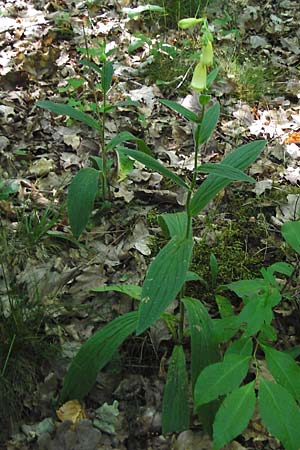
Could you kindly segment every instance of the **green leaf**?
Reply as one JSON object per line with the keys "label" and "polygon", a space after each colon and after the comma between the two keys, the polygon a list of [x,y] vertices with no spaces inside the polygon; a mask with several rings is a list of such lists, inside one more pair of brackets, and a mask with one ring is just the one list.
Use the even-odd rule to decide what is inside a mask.
{"label": "green leaf", "polygon": [[142,139],[138,138],[131,133],[126,131],[119,133],[113,137],[107,145],[107,150],[108,150],[112,149],[125,142],[130,141],[136,142],[139,149],[145,153],[149,154],[150,155],[152,154],[150,149],[149,148]]}
{"label": "green leaf", "polygon": [[219,68],[216,68],[212,70],[207,76],[207,88],[209,88],[212,84],[213,82],[216,78],[219,72]]}
{"label": "green leaf", "polygon": [[101,85],[103,94],[106,95],[109,90],[111,86],[113,75],[114,70],[113,65],[113,64],[109,62],[105,62],[102,68],[101,75]]}
{"label": "green leaf", "polygon": [[246,385],[236,389],[226,397],[216,415],[213,427],[214,450],[219,450],[236,437],[240,435],[247,427],[250,420],[254,413],[256,398],[254,390],[254,381]]}
{"label": "green leaf", "polygon": [[231,290],[232,291],[238,296],[243,299],[246,297],[255,297],[256,294],[264,288],[266,287],[266,283],[264,279],[260,278],[260,279],[256,278],[258,279],[246,280],[241,280],[234,282],[225,285],[226,288]]}
{"label": "green leaf", "polygon": [[288,390],[299,403],[300,401],[300,368],[293,358],[293,357],[286,353],[278,351],[272,348],[267,346],[263,346],[263,350],[265,354],[268,368],[276,381]]}
{"label": "green leaf", "polygon": [[213,331],[216,342],[220,343],[222,342],[226,342],[234,336],[240,328],[240,324],[238,318],[238,316],[229,316],[219,319],[213,319]]}
{"label": "green leaf", "polygon": [[196,168],[197,172],[208,173],[223,177],[223,178],[227,178],[234,181],[242,181],[252,183],[256,183],[255,179],[247,175],[243,172],[237,169],[225,164],[221,163],[206,163]]}
{"label": "green leaf", "polygon": [[166,237],[172,237],[170,238],[184,236],[186,233],[188,218],[186,212],[179,212],[181,213],[162,214],[158,216],[158,221]]}
{"label": "green leaf", "polygon": [[290,222],[286,222],[282,225],[281,232],[284,238],[289,245],[298,253],[300,253],[300,221],[288,221]]}
{"label": "green leaf", "polygon": [[[230,180],[211,174],[204,180],[204,181],[197,190],[191,200],[190,207],[190,212],[192,216],[196,216],[214,197],[219,192],[229,184],[230,184]],[[240,170],[245,170],[252,162],[256,160],[267,142],[263,140],[258,140],[242,146],[237,149],[224,158],[222,162],[227,165],[231,166]]]}
{"label": "green leaf", "polygon": [[285,262],[277,262],[268,267],[267,271],[271,273],[272,274],[277,272],[278,273],[283,274],[287,276],[291,276],[293,272],[294,269],[293,265],[289,264]]}
{"label": "green leaf", "polygon": [[165,13],[165,8],[155,5],[148,4],[146,5],[141,5],[135,8],[123,8],[123,12],[127,14],[130,19],[132,19],[137,17],[141,15],[142,13],[147,12],[154,12]]}
{"label": "green leaf", "polygon": [[221,318],[223,318],[230,317],[234,315],[234,311],[230,300],[228,298],[218,294],[215,297],[215,298],[218,308]]}
{"label": "green leaf", "polygon": [[220,359],[218,348],[215,342],[213,331],[212,319],[210,317],[206,309],[199,300],[190,297],[186,297],[182,300],[187,311],[191,337],[191,375],[192,385],[194,386],[197,379],[200,373],[205,367],[214,363]]}
{"label": "green leaf", "polygon": [[262,329],[264,324],[270,324],[273,318],[272,306],[269,301],[268,295],[264,294],[265,295],[258,295],[245,305],[238,317],[240,324],[246,323],[246,330],[243,337],[248,337],[253,336],[257,333]]}
{"label": "green leaf", "polygon": [[222,362],[213,364],[203,369],[196,382],[194,392],[194,399],[196,407],[216,399],[222,395],[226,394],[238,387],[245,377],[249,368],[250,357],[246,357],[241,355],[233,354],[229,356]]}
{"label": "green leaf", "polygon": [[184,182],[184,180],[163,165],[151,156],[142,152],[134,150],[129,149],[124,147],[118,147],[118,151],[123,153],[131,157],[145,165],[148,168],[156,171],[160,173],[164,176],[170,179],[178,185],[182,187],[187,190],[189,190],[189,186]]}
{"label": "green leaf", "polygon": [[116,152],[118,160],[118,182],[122,181],[126,178],[129,173],[131,173],[134,167],[134,161],[130,158],[125,155],[121,152],[118,151],[118,148],[116,148]]}
{"label": "green leaf", "polygon": [[201,122],[200,121],[200,119],[197,114],[181,105],[174,101],[167,100],[163,99],[158,100],[164,105],[172,109],[178,113],[182,115],[188,120],[197,123]]}
{"label": "green leaf", "polygon": [[87,224],[94,205],[94,201],[96,196],[98,185],[99,171],[93,168],[83,168],[75,175],[70,184],[68,190],[67,204],[69,221],[73,235],[78,238]]}
{"label": "green leaf", "polygon": [[214,130],[219,119],[220,113],[220,105],[217,101],[213,106],[208,109],[205,113],[200,126],[198,144],[200,145],[208,141]]}
{"label": "green leaf", "polygon": [[176,345],[173,350],[169,365],[166,383],[163,396],[162,413],[162,430],[163,434],[182,431],[189,428],[189,406],[188,381],[184,351],[181,345]]}
{"label": "green leaf", "polygon": [[80,400],[88,393],[95,383],[99,371],[108,363],[115,352],[123,342],[134,330],[136,326],[137,316],[137,312],[130,312],[119,317],[113,320],[106,326],[89,338],[87,342],[83,344],[79,351],[73,360],[64,379],[63,386],[60,398],[62,403],[69,399],[76,399]]}
{"label": "green leaf", "polygon": [[270,433],[282,442],[286,450],[299,450],[300,446],[300,429],[299,425],[300,421],[300,410],[292,396],[284,387],[266,380],[262,378],[259,388],[259,395],[258,395],[260,415],[264,424]]}
{"label": "green leaf", "polygon": [[128,285],[113,285],[96,287],[89,290],[95,292],[117,292],[128,295],[128,296],[134,298],[132,299],[140,300],[141,298],[142,287],[130,284]]}
{"label": "green leaf", "polygon": [[253,347],[252,339],[250,338],[241,337],[241,338],[233,342],[227,349],[224,355],[224,359],[225,359],[229,356],[227,355],[236,354],[244,356],[249,357],[252,355]]}
{"label": "green leaf", "polygon": [[164,247],[160,251],[150,266],[147,272],[142,291],[142,297],[139,309],[139,316],[137,328],[137,334],[141,334],[146,329],[156,321],[169,305],[176,297],[185,282],[187,273],[189,266],[192,253],[193,243],[193,239],[183,239],[176,236]]}
{"label": "green leaf", "polygon": [[50,110],[52,112],[59,115],[64,115],[83,123],[96,130],[100,130],[100,125],[97,120],[85,113],[68,105],[63,104],[45,100],[46,101],[39,101],[35,104],[39,107]]}

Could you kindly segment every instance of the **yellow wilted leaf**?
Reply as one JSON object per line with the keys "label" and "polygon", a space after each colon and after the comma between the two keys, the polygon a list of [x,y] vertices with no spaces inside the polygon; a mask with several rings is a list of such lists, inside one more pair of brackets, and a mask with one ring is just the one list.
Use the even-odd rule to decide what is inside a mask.
{"label": "yellow wilted leaf", "polygon": [[206,67],[201,58],[201,60],[196,66],[193,75],[191,86],[195,91],[199,92],[203,91],[206,87],[206,79],[207,77],[206,72]]}
{"label": "yellow wilted leaf", "polygon": [[71,400],[62,405],[56,412],[57,416],[62,422],[66,420],[72,421],[74,425],[75,424],[84,419],[87,417],[85,411],[82,406],[78,400]]}

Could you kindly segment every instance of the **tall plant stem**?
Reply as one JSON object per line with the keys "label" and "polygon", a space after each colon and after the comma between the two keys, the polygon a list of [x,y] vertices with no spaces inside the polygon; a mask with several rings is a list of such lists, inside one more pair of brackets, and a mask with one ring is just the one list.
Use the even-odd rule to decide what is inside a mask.
{"label": "tall plant stem", "polygon": [[[90,85],[93,94],[96,111],[97,118],[101,128],[99,135],[100,145],[102,157],[102,194],[103,200],[110,196],[110,192],[108,180],[107,163],[107,151],[105,141],[105,134],[106,112],[105,110],[106,106],[106,92],[103,92],[103,111],[101,114],[100,110],[97,97],[97,91],[93,77],[94,76],[90,76],[88,81]],[[90,55],[87,38],[84,26],[83,27],[83,31],[87,58],[91,64],[92,63],[92,59]]]}
{"label": "tall plant stem", "polygon": [[[190,203],[192,195],[196,185],[197,178],[197,174],[196,170],[198,163],[198,156],[200,148],[199,141],[199,130],[204,114],[206,106],[202,105],[202,109],[200,115],[200,124],[197,125],[194,135],[194,163],[193,174],[188,193],[186,203],[187,222],[186,233],[186,239],[189,239],[191,230],[192,217],[190,213]],[[183,295],[184,297],[185,287],[185,282],[180,292],[179,301],[179,315],[178,338],[180,343],[182,343],[184,334],[184,315],[185,311],[184,306],[182,300]]]}
{"label": "tall plant stem", "polygon": [[[186,210],[188,221],[187,219],[186,238],[188,238],[190,234],[190,230],[192,219],[192,217],[190,213],[190,203],[192,195],[196,185],[197,178],[197,174],[196,170],[198,163],[198,156],[200,148],[199,141],[199,129],[200,125],[198,124],[195,131],[194,136],[194,163],[193,174],[191,182],[189,191],[188,192],[186,203]],[[205,106],[203,105],[202,104],[202,109],[200,114],[200,124],[204,116],[205,109]]]}

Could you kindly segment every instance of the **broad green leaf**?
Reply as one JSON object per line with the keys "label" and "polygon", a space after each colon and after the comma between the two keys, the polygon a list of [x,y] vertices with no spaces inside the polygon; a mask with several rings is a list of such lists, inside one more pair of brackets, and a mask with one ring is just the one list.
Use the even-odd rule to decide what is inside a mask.
{"label": "broad green leaf", "polygon": [[200,119],[197,114],[181,105],[174,101],[167,100],[163,99],[158,100],[164,105],[172,109],[178,113],[182,115],[188,120],[197,123],[201,122],[200,121]]}
{"label": "broad green leaf", "polygon": [[274,273],[278,273],[283,274],[287,276],[291,276],[293,272],[294,268],[292,265],[285,262],[277,262],[268,267],[267,271],[273,274]]}
{"label": "broad green leaf", "polygon": [[[190,213],[195,217],[214,197],[214,196],[229,184],[230,184],[230,180],[211,174],[204,180],[204,181],[197,190],[191,200],[190,207]],[[240,170],[245,170],[252,162],[256,160],[267,142],[263,140],[258,140],[242,146],[238,148],[223,159],[221,163],[231,166]]]}
{"label": "broad green leaf", "polygon": [[286,450],[299,450],[300,446],[300,410],[294,399],[288,390],[278,384],[262,379],[260,383],[258,396],[259,404],[259,410],[262,421],[271,434],[281,441]]}
{"label": "broad green leaf", "polygon": [[145,165],[149,169],[155,170],[160,173],[164,176],[170,179],[178,185],[182,187],[187,190],[189,190],[189,186],[184,182],[184,180],[163,165],[151,156],[143,152],[129,149],[125,147],[118,147],[118,151],[126,155],[131,157]]}
{"label": "broad green leaf", "polygon": [[234,311],[230,300],[228,298],[218,294],[215,297],[215,298],[218,308],[221,318],[223,318],[230,317],[234,315]]}
{"label": "broad green leaf", "polygon": [[68,105],[63,104],[45,100],[46,101],[39,101],[36,103],[39,107],[50,110],[52,112],[59,115],[64,115],[69,117],[80,122],[84,123],[93,129],[98,130],[101,128],[99,122],[89,115],[83,112]]}
{"label": "broad green leaf", "polygon": [[236,354],[244,356],[249,357],[252,355],[253,347],[252,339],[250,338],[241,337],[241,338],[233,342],[227,349],[224,355],[224,359],[225,359],[229,356],[227,355]]}
{"label": "broad green leaf", "polygon": [[252,183],[256,183],[256,180],[254,178],[247,175],[243,172],[238,169],[232,167],[228,165],[221,163],[205,163],[198,167],[197,168],[197,172],[207,173],[212,174],[235,181],[242,181]]}
{"label": "broad green leaf", "polygon": [[140,150],[150,155],[152,154],[150,149],[149,148],[142,139],[138,138],[131,133],[126,131],[119,133],[112,138],[107,145],[107,150],[113,149],[114,148],[125,142],[130,141],[136,142],[139,149]]}
{"label": "broad green leaf", "polygon": [[198,144],[200,145],[208,141],[214,130],[219,119],[220,113],[220,105],[217,101],[213,106],[208,109],[205,113],[200,126]]}
{"label": "broad green leaf", "polygon": [[220,358],[218,348],[215,342],[213,331],[212,319],[210,317],[206,309],[199,300],[190,297],[186,297],[182,300],[187,311],[191,337],[191,375],[192,385],[194,386],[197,379],[201,371],[207,366],[217,362]]}
{"label": "broad green leaf", "polygon": [[69,221],[73,235],[78,238],[87,224],[91,213],[93,209],[94,201],[96,196],[98,185],[99,173],[100,172],[93,168],[83,168],[74,176],[68,189],[67,204]]}
{"label": "broad green leaf", "polygon": [[101,85],[103,94],[106,95],[111,86],[113,75],[114,70],[113,68],[113,64],[109,62],[105,62],[102,68],[101,73]]}
{"label": "broad green leaf", "polygon": [[181,213],[162,214],[158,216],[158,221],[166,237],[172,237],[170,238],[177,237],[185,236],[186,234],[188,220],[186,212],[179,212]]}
{"label": "broad green leaf", "polygon": [[226,359],[221,362],[213,364],[203,369],[196,382],[194,392],[194,400],[196,407],[216,399],[222,395],[224,395],[232,391],[240,385],[247,373],[250,361],[250,357],[234,354],[230,354]]}
{"label": "broad green leaf", "polygon": [[290,222],[286,222],[282,225],[281,232],[284,238],[289,245],[298,253],[300,253],[300,221],[288,221]]}
{"label": "broad green leaf", "polygon": [[68,399],[76,399],[81,400],[90,390],[93,386],[99,372],[110,360],[112,356],[125,339],[133,332],[136,326],[137,318],[137,312],[130,312],[119,317],[111,321],[110,323],[90,337],[87,342],[83,344],[79,351],[71,363],[64,380],[61,395],[61,402],[65,402]]}
{"label": "broad green leaf", "polygon": [[120,182],[126,179],[127,175],[132,172],[132,171],[134,167],[134,161],[130,158],[122,153],[118,151],[118,148],[116,148],[116,152],[118,160],[118,181]]}
{"label": "broad green leaf", "polygon": [[193,281],[201,281],[201,277],[196,273],[191,271],[188,271],[186,277],[186,282]]}
{"label": "broad green leaf", "polygon": [[126,8],[128,7],[123,8],[123,12],[127,14],[130,19],[136,18],[137,17],[141,15],[142,13],[147,12],[154,12],[165,13],[165,8],[155,5],[148,4],[146,5],[141,5],[135,8]]}
{"label": "broad green leaf", "polygon": [[232,315],[234,316],[229,316],[219,319],[213,319],[213,331],[215,339],[217,343],[226,342],[230,339],[237,333],[240,328],[240,324],[238,318],[238,316]]}
{"label": "broad green leaf", "polygon": [[140,300],[141,296],[142,288],[139,286],[128,284],[130,285],[117,285],[101,286],[91,289],[92,292],[117,292],[128,295],[128,296],[134,298],[132,299]]}
{"label": "broad green leaf", "polygon": [[300,401],[300,368],[293,358],[293,357],[286,353],[278,351],[270,347],[262,346],[264,351],[268,368],[276,381],[288,390],[299,403]]}
{"label": "broad green leaf", "polygon": [[183,285],[185,281],[190,262],[193,246],[193,242],[192,238],[184,239],[176,236],[164,247],[160,251],[151,264],[147,272],[142,291],[141,303],[139,307],[139,316],[137,328],[137,334],[141,334],[146,329],[156,321],[169,305],[176,297]]}
{"label": "broad green leaf", "polygon": [[216,415],[213,427],[214,450],[220,450],[228,443],[241,434],[247,427],[250,420],[254,413],[256,398],[254,388],[254,382],[250,383],[234,390],[234,391],[227,395]]}
{"label": "broad green leaf", "polygon": [[169,365],[166,384],[164,390],[162,408],[162,430],[163,434],[182,431],[189,428],[189,404],[188,381],[184,351],[181,345],[176,345],[173,350]]}
{"label": "broad green leaf", "polygon": [[240,324],[246,324],[246,329],[244,333],[244,337],[249,337],[253,336],[257,333],[262,329],[264,324],[270,324],[273,318],[272,306],[268,300],[268,296],[265,294],[263,295],[258,295],[254,298],[249,301],[244,307],[238,317]]}
{"label": "broad green leaf", "polygon": [[266,283],[264,279],[260,278],[260,279],[245,280],[241,280],[234,282],[225,285],[226,288],[231,290],[232,291],[238,296],[243,299],[245,299],[245,297],[253,297],[261,290],[266,287]]}

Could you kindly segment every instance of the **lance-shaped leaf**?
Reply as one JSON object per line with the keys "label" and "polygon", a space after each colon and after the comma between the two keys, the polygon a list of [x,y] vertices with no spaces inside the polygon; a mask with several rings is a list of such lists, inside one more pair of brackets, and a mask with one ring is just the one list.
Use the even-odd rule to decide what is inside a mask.
{"label": "lance-shaped leaf", "polygon": [[238,169],[232,167],[226,164],[220,163],[205,163],[197,168],[197,172],[213,174],[235,181],[242,181],[252,183],[256,183],[256,180]]}
{"label": "lance-shaped leaf", "polygon": [[259,404],[259,410],[262,421],[271,434],[281,441],[286,450],[299,450],[300,446],[300,410],[294,399],[287,389],[278,384],[262,379],[260,383],[258,396]]}
{"label": "lance-shaped leaf", "polygon": [[253,349],[253,345],[252,340],[251,338],[245,338],[244,336],[239,339],[233,342],[227,349],[224,355],[224,359],[225,359],[229,356],[227,355],[236,354],[250,357],[252,353]]}
{"label": "lance-shaped leaf", "polygon": [[288,390],[299,403],[300,401],[300,368],[292,356],[286,353],[279,351],[267,346],[262,346],[265,353],[268,368],[276,381]]}
{"label": "lance-shaped leaf", "polygon": [[141,296],[142,288],[139,286],[133,285],[129,284],[131,285],[113,285],[96,287],[92,289],[91,290],[91,291],[96,292],[113,292],[111,291],[117,292],[128,295],[128,296],[133,298],[134,299],[140,300]]}
{"label": "lance-shaped leaf", "polygon": [[200,121],[200,119],[197,114],[174,101],[167,100],[163,99],[158,100],[164,105],[172,109],[182,115],[188,120],[197,123],[201,122]]}
{"label": "lance-shaped leaf", "polygon": [[191,373],[192,385],[194,385],[201,371],[207,366],[217,362],[220,358],[218,347],[215,341],[213,333],[213,326],[212,321],[206,309],[200,301],[190,297],[185,297],[183,300],[187,312],[190,329],[191,339]]}
{"label": "lance-shaped leaf", "polygon": [[93,386],[99,372],[110,360],[117,349],[123,342],[134,330],[136,326],[137,316],[137,312],[130,312],[119,317],[111,321],[110,323],[90,337],[86,343],[82,345],[79,351],[73,360],[64,379],[62,392],[60,398],[63,403],[68,399],[76,399],[81,400],[90,390]]}
{"label": "lance-shaped leaf", "polygon": [[181,213],[162,214],[158,216],[158,221],[165,235],[172,238],[176,236],[183,236],[186,234],[188,218],[186,212],[179,212]]}
{"label": "lance-shaped leaf", "polygon": [[220,105],[217,101],[215,104],[206,111],[202,120],[199,131],[199,135],[198,144],[202,144],[208,140],[212,134],[214,130],[219,119],[220,113]]}
{"label": "lance-shaped leaf", "polygon": [[73,235],[78,238],[87,224],[91,213],[93,209],[94,201],[96,196],[98,185],[99,171],[93,168],[83,168],[74,176],[68,189],[68,193],[67,204],[69,221]]}
{"label": "lance-shaped leaf", "polygon": [[184,351],[181,345],[174,346],[174,348],[170,359],[166,383],[163,396],[162,413],[162,430],[163,434],[167,433],[184,431],[189,428],[189,410],[188,381]]}
{"label": "lance-shaped leaf", "polygon": [[290,221],[288,222],[287,222],[282,225],[281,232],[283,236],[286,241],[296,252],[300,254],[300,221]]}
{"label": "lance-shaped leaf", "polygon": [[[220,177],[216,175],[210,174],[197,190],[191,200],[190,207],[190,212],[192,216],[196,216],[209,202],[220,191],[228,185],[232,181],[227,178]],[[222,162],[227,165],[231,166],[240,170],[245,170],[252,162],[256,160],[266,143],[264,140],[258,140],[242,146],[237,149],[224,158]]]}
{"label": "lance-shaped leaf", "polygon": [[216,415],[213,427],[214,450],[219,450],[236,437],[240,435],[246,428],[250,420],[253,415],[256,401],[256,398],[254,390],[254,382],[251,383],[236,389],[226,397]]}
{"label": "lance-shaped leaf", "polygon": [[189,186],[184,182],[184,180],[163,165],[151,156],[142,152],[134,150],[129,149],[125,147],[118,147],[118,151],[123,153],[131,157],[145,165],[149,169],[155,170],[160,173],[164,176],[170,179],[178,185],[182,187],[187,190],[189,190]]}
{"label": "lance-shaped leaf", "polygon": [[102,68],[101,75],[101,84],[102,90],[104,95],[106,95],[111,86],[113,75],[113,71],[114,71],[112,63],[108,62],[105,62]]}
{"label": "lance-shaped leaf", "polygon": [[99,122],[89,115],[79,110],[68,105],[63,104],[45,100],[46,101],[38,101],[36,105],[42,108],[47,109],[52,112],[59,115],[64,115],[69,117],[80,122],[84,123],[93,129],[100,130],[100,126]]}
{"label": "lance-shaped leaf", "polygon": [[236,354],[230,354],[222,362],[213,364],[205,368],[200,374],[196,382],[194,392],[194,399],[196,407],[216,399],[220,396],[228,393],[238,387],[245,377],[249,368],[250,357]]}
{"label": "lance-shaped leaf", "polygon": [[164,247],[160,251],[148,269],[142,290],[142,294],[141,303],[139,307],[139,315],[137,329],[137,334],[141,334],[146,329],[156,321],[169,305],[176,297],[185,282],[190,262],[193,245],[193,239],[185,239],[176,236]]}
{"label": "lance-shaped leaf", "polygon": [[144,141],[141,139],[135,136],[131,133],[127,131],[125,131],[119,133],[112,138],[107,145],[107,150],[112,149],[127,141],[129,142],[131,141],[136,142],[137,145],[139,149],[140,150],[147,154],[151,155],[151,151]]}

